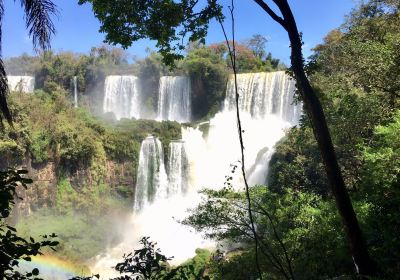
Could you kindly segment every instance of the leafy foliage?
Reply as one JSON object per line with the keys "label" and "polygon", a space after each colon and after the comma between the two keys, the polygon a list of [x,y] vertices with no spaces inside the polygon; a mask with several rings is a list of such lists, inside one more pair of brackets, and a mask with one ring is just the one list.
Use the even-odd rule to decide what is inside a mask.
{"label": "leafy foliage", "polygon": [[[253,211],[257,228],[257,234],[260,241],[260,253],[262,268],[265,274],[275,278],[296,279],[309,279],[331,277],[340,273],[350,273],[352,265],[346,258],[347,250],[340,228],[340,221],[334,210],[334,205],[321,199],[316,195],[305,192],[297,192],[286,189],[280,194],[270,192],[267,188],[259,186],[251,188],[251,196],[254,207]],[[220,191],[207,190],[203,192],[208,196],[203,201],[184,222],[203,232],[207,237],[217,240],[228,242],[233,245],[232,253],[228,253],[213,270],[216,274],[213,279],[232,279],[253,277],[257,276],[255,264],[251,260],[253,252],[252,242],[253,238],[246,210],[245,193],[238,193],[228,188],[224,188]],[[241,244],[240,247],[233,244]]]}
{"label": "leafy foliage", "polygon": [[91,0],[80,0],[79,4],[91,3],[96,17],[100,20],[101,24],[100,32],[106,32],[106,41],[113,44],[120,44],[125,48],[129,47],[133,41],[145,38],[157,41],[157,46],[163,57],[164,62],[168,65],[173,65],[174,59],[182,57],[178,52],[184,50],[185,46],[181,39],[187,36],[189,41],[194,42],[198,40],[203,40],[207,33],[208,24],[211,19],[218,16],[222,17],[221,7],[216,0],[208,0],[207,5],[203,6],[198,5],[198,1],[193,0],[173,1],[140,1],[140,2],[128,0],[116,2],[114,1],[105,1],[99,2]]}
{"label": "leafy foliage", "polygon": [[364,162],[363,175],[364,179],[361,188],[364,195],[365,204],[370,205],[371,210],[367,222],[369,229],[369,236],[371,240],[371,246],[378,261],[381,266],[386,268],[388,277],[398,272],[397,271],[399,256],[398,251],[391,249],[400,246],[400,239],[398,235],[400,227],[398,214],[395,210],[400,204],[400,149],[400,112],[397,111],[393,121],[385,126],[378,126],[375,130],[374,136],[370,144],[364,146],[362,157]]}

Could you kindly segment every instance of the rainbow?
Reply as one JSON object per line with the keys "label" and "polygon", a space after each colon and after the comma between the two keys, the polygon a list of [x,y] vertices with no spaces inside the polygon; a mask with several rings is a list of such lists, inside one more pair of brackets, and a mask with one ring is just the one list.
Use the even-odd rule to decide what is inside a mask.
{"label": "rainbow", "polygon": [[30,271],[35,268],[39,268],[39,277],[46,280],[64,280],[72,278],[74,276],[79,276],[91,274],[87,266],[81,265],[58,258],[54,256],[48,255],[43,255],[39,256],[32,257],[32,260],[30,262],[21,260],[20,263],[20,267],[22,271]]}

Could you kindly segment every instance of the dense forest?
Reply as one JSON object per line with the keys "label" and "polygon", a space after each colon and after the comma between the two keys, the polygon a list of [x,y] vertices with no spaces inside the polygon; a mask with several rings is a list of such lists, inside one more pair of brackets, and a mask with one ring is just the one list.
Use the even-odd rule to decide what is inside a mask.
{"label": "dense forest", "polygon": [[[41,240],[44,253],[74,263],[76,274],[90,274],[85,262],[102,252],[105,244],[117,245],[123,239],[117,229],[131,211],[138,174],[139,156],[142,142],[149,134],[158,137],[165,151],[165,163],[169,158],[169,143],[182,138],[182,127],[195,127],[213,118],[223,108],[229,76],[234,72],[230,63],[228,49],[224,43],[208,45],[198,42],[187,45],[184,57],[171,68],[165,64],[160,54],[150,51],[145,59],[132,58],[124,50],[106,45],[92,48],[89,55],[47,51],[37,56],[23,55],[5,60],[7,75],[32,75],[36,82],[34,95],[13,91],[7,99],[14,125],[4,122],[0,135],[0,182],[8,194],[21,196],[11,212],[11,205],[0,205],[10,211],[1,215],[0,233],[2,241],[16,232],[33,243],[45,234],[57,233],[52,237],[58,244]],[[117,271],[133,274],[138,271],[143,279],[259,279],[259,268],[264,279],[358,279],[350,250],[329,184],[308,114],[303,114],[298,125],[291,128],[276,145],[265,178],[267,186],[259,185],[249,188],[258,245],[256,253],[248,214],[246,193],[238,191],[229,178],[222,189],[202,189],[202,200],[181,223],[224,245],[213,250],[197,249],[195,257],[177,266],[169,265],[170,260],[159,251],[151,236],[141,240],[142,249],[124,257],[123,263],[115,263]],[[370,254],[380,273],[374,279],[400,279],[400,187],[400,6],[399,1],[367,1],[354,9],[341,26],[327,34],[322,43],[313,48],[313,55],[306,60],[306,72],[325,112],[339,164]],[[190,123],[124,118],[117,120],[113,113],[102,113],[104,81],[108,75],[134,75],[140,78],[145,98],[144,103],[150,116],[156,114],[160,76],[183,75],[191,78],[193,118]],[[270,72],[283,70],[291,74],[291,70],[267,52],[269,42],[259,34],[236,44],[236,69],[238,73]],[[12,258],[2,269],[11,275],[9,279],[34,279],[38,271],[23,276],[17,272]],[[73,77],[77,77],[80,108],[73,108]],[[24,176],[8,168],[27,169],[31,182]],[[20,254],[21,258],[37,254],[38,247],[31,249]],[[144,272],[138,268],[138,258],[147,263]],[[209,126],[199,126],[206,136]],[[259,257],[258,263],[253,262],[255,252]],[[0,248],[8,248],[4,240]],[[298,95],[296,102],[302,103]]]}

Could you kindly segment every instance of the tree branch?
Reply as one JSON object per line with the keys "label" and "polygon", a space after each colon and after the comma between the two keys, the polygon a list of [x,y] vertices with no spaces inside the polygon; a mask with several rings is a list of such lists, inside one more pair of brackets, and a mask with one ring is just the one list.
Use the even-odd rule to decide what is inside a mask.
{"label": "tree branch", "polygon": [[237,81],[236,58],[235,36],[235,32],[234,9],[234,1],[232,0],[229,8],[232,22],[232,49],[231,49],[227,35],[221,19],[219,16],[218,20],[220,24],[228,47],[229,55],[231,61],[234,74],[235,95],[236,107],[236,113],[238,130],[239,138],[241,153],[241,168],[243,179],[244,179],[246,196],[248,207],[248,213],[250,221],[251,227],[252,232],[254,236],[255,246],[255,260],[260,280],[263,279],[259,261],[258,248],[258,239],[253,216],[251,208],[251,201],[248,182],[246,177],[245,166],[244,145],[242,131],[243,133],[240,115],[239,101],[239,97]]}
{"label": "tree branch", "polygon": [[269,5],[262,0],[254,0],[263,10],[267,12],[270,17],[277,22],[286,30],[287,30],[286,24],[283,18],[282,18],[275,13],[269,6]]}

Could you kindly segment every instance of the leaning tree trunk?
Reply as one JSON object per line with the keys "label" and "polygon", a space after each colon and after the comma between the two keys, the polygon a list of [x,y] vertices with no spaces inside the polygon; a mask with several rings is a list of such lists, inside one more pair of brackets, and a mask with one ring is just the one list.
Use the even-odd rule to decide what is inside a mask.
{"label": "leaning tree trunk", "polygon": [[361,275],[375,275],[377,270],[376,266],[370,257],[355,213],[348,193],[340,170],[323,109],[320,102],[313,89],[305,73],[302,52],[302,43],[295,20],[287,0],[273,0],[278,7],[282,14],[283,18],[279,17],[263,0],[255,0],[272,18],[283,26],[288,33],[291,45],[291,63],[298,90],[302,98],[307,113],[311,121],[314,133],[324,164],[327,175],[336,203],[350,246],[353,258],[357,271]]}

